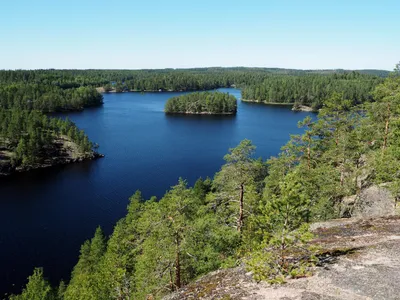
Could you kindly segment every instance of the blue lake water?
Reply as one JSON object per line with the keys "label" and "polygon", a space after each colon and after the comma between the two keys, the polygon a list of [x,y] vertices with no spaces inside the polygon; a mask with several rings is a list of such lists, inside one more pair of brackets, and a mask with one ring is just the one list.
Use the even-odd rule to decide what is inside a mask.
{"label": "blue lake water", "polygon": [[[0,298],[6,292],[18,291],[36,266],[44,267],[44,274],[55,284],[62,278],[67,279],[78,258],[80,245],[93,234],[99,224],[109,235],[117,220],[124,216],[129,197],[139,188],[147,199],[153,195],[161,197],[170,186],[175,184],[180,176],[184,178],[192,185],[198,177],[212,176],[223,164],[223,157],[230,147],[234,147],[244,138],[250,139],[257,147],[256,156],[266,159],[278,153],[280,149],[288,140],[290,134],[301,133],[296,124],[310,113],[293,112],[287,107],[238,102],[238,112],[236,116],[189,116],[165,115],[162,111],[167,98],[183,93],[121,93],[123,94],[105,94],[103,107],[88,109],[82,112],[65,114],[89,135],[90,139],[100,145],[99,152],[106,154],[104,159],[25,173],[0,180]],[[240,99],[240,89],[219,89],[224,92],[228,92]]]}

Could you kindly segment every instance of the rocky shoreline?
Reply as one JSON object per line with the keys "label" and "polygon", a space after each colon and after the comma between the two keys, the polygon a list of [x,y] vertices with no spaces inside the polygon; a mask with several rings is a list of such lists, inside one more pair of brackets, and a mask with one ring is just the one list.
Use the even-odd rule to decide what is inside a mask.
{"label": "rocky shoreline", "polygon": [[191,112],[188,111],[184,112],[165,112],[166,114],[173,115],[236,115],[237,112],[223,112],[219,113],[207,112]]}
{"label": "rocky shoreline", "polygon": [[258,100],[246,99],[241,99],[242,102],[257,103],[259,103],[267,105],[285,106],[291,106],[294,104],[292,103],[288,103],[272,102],[266,102]]}
{"label": "rocky shoreline", "polygon": [[104,155],[94,150],[87,152],[83,152],[79,149],[78,145],[65,136],[60,136],[55,139],[51,148],[43,149],[45,153],[41,159],[34,163],[14,166],[12,162],[13,153],[4,148],[0,150],[0,177],[8,176],[17,173],[25,172],[36,169],[48,168],[50,167],[75,163],[91,160],[93,160],[104,157]]}
{"label": "rocky shoreline", "polygon": [[280,106],[292,106],[292,111],[312,112],[317,112],[316,110],[309,106],[303,105],[299,105],[292,103],[284,103],[266,102],[257,100],[241,99],[241,101],[251,103],[259,103],[267,105]]}
{"label": "rocky shoreline", "polygon": [[292,111],[296,111],[309,112],[315,112],[315,110],[311,107],[304,105],[294,105],[292,109]]}
{"label": "rocky shoreline", "polygon": [[69,164],[74,163],[78,163],[91,160],[95,160],[99,158],[103,158],[104,155],[96,152],[92,152],[94,153],[73,158],[69,157],[53,157],[48,159],[42,163],[31,165],[14,167],[10,162],[6,163],[0,164],[0,178],[12,175],[12,174],[26,172],[37,169],[49,168],[51,167]]}

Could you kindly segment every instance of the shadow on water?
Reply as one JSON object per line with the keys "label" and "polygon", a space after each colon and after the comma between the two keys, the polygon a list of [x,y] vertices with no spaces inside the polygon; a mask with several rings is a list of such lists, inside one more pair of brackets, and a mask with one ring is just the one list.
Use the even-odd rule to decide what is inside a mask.
{"label": "shadow on water", "polygon": [[83,162],[66,165],[58,165],[50,167],[29,170],[29,171],[19,173],[19,172],[14,173],[8,176],[0,177],[0,188],[5,187],[10,189],[12,185],[16,184],[21,187],[25,185],[25,184],[34,185],[37,183],[45,181],[56,178],[59,176],[63,176],[63,173],[66,171],[76,172],[80,174],[89,174],[93,168],[95,161],[88,160]]}

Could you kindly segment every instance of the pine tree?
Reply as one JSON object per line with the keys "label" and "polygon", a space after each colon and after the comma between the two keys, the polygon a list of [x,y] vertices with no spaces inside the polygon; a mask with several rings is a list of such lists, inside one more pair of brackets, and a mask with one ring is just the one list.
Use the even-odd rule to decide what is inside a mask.
{"label": "pine tree", "polygon": [[43,270],[39,268],[36,268],[31,276],[28,277],[28,282],[26,286],[20,295],[10,297],[10,300],[54,300],[56,296],[54,296],[50,285],[43,277]]}

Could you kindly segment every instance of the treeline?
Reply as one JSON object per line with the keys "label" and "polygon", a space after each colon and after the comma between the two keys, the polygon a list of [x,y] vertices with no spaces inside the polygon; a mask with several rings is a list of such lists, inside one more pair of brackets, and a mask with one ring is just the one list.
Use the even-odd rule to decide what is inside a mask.
{"label": "treeline", "polygon": [[173,69],[151,70],[39,70],[27,71],[23,70],[13,71],[0,71],[0,82],[9,84],[12,83],[30,83],[55,86],[65,89],[83,86],[104,87],[105,91],[114,90],[118,92],[127,91],[185,91],[208,90],[223,87],[229,87],[233,85],[245,85],[253,83],[261,82],[266,75],[279,72],[274,69],[248,68],[199,68],[197,69]]}
{"label": "treeline", "polygon": [[333,93],[341,93],[345,99],[351,100],[354,105],[373,100],[372,92],[377,85],[384,80],[378,76],[365,75],[355,72],[344,74],[316,75],[290,76],[269,76],[260,84],[245,86],[242,90],[242,99],[268,103],[292,103],[298,105],[304,105],[311,106],[315,109],[321,108],[325,100],[332,96]]}
{"label": "treeline", "polygon": [[81,110],[86,107],[97,106],[103,104],[103,97],[95,88],[89,87],[83,87],[64,89],[57,86],[51,85],[32,83],[14,83],[7,85],[0,85],[0,108],[7,109],[38,110],[45,112],[67,111],[74,110]]}
{"label": "treeline", "polygon": [[168,113],[200,114],[204,113],[207,114],[235,114],[237,109],[237,103],[236,98],[228,93],[216,92],[197,92],[169,98],[165,105],[165,112]]}
{"label": "treeline", "polygon": [[372,98],[370,94],[374,87],[383,80],[381,76],[387,75],[386,71],[372,70],[363,70],[359,72],[340,70],[304,70],[253,68],[233,68],[166,69],[160,70],[32,70],[0,71],[0,105],[4,108],[16,107],[26,109],[37,109],[45,112],[52,111],[80,110],[88,106],[102,105],[102,96],[94,89],[101,86],[105,92],[144,91],[194,91],[209,90],[233,86],[242,88],[242,98],[262,102],[285,103],[293,103],[309,105],[319,109],[324,101],[334,92],[342,92],[345,98],[357,103],[366,101]]}
{"label": "treeline", "polygon": [[[183,69],[139,70],[30,70],[0,71],[0,83],[8,85],[12,83],[37,84],[49,86],[56,86],[64,89],[75,88],[83,86],[99,87],[103,87],[107,90],[115,89],[118,93],[125,90],[144,91],[187,91],[206,90],[224,87],[229,87],[233,85],[242,86],[257,84],[262,83],[265,78],[272,75],[303,75],[312,74],[316,75],[337,74],[347,74],[352,72],[344,70],[302,70],[267,68],[250,68],[239,67],[235,68],[205,68]],[[360,70],[360,73],[384,77],[388,75],[388,71],[374,70]]]}
{"label": "treeline", "polygon": [[51,158],[51,153],[56,153],[55,144],[55,140],[62,138],[64,136],[77,145],[78,149],[81,153],[91,153],[93,146],[83,131],[78,129],[71,121],[54,118],[50,118],[38,111],[32,111],[12,109],[0,109],[0,153],[8,153],[8,155],[1,155],[0,160],[10,160],[12,167],[31,166],[42,163],[46,159]]}

